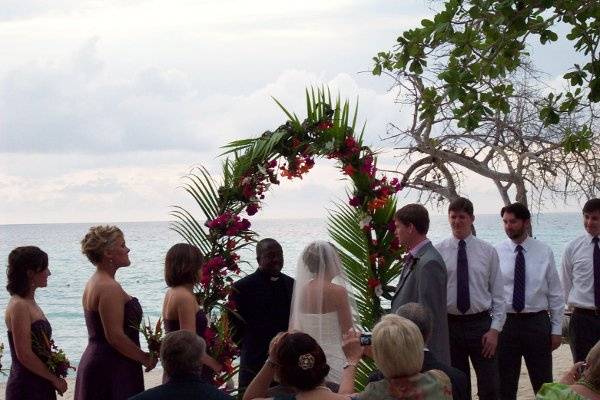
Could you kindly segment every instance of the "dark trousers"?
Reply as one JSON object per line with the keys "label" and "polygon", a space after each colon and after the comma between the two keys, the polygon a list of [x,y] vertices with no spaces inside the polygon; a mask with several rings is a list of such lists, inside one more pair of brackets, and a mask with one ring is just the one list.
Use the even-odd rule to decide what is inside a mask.
{"label": "dark trousers", "polygon": [[536,393],[544,383],[552,382],[551,329],[550,319],[547,312],[543,311],[538,313],[521,313],[517,314],[509,313],[499,339],[498,359],[500,376],[500,391],[502,400],[515,400],[517,391],[521,367],[521,357],[524,357],[534,394]]}
{"label": "dark trousers", "polygon": [[493,358],[486,358],[482,356],[482,336],[489,331],[491,324],[491,318],[488,312],[478,314],[459,316],[449,315],[448,320],[450,343],[451,362],[452,366],[464,372],[468,378],[469,392],[471,392],[470,370],[469,359],[470,358],[476,373],[477,379],[477,388],[479,399],[486,400],[497,400],[499,397],[499,376],[497,358],[495,354]]}
{"label": "dark trousers", "polygon": [[581,311],[576,308],[570,317],[569,330],[569,338],[574,360],[574,362],[584,361],[589,351],[600,339],[600,314],[596,315],[591,311]]}

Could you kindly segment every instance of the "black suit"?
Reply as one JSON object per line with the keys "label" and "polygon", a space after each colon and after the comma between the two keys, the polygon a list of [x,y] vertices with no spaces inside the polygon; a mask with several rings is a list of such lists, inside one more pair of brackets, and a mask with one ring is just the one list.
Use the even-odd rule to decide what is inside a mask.
{"label": "black suit", "polygon": [[231,297],[237,308],[237,314],[242,318],[231,318],[235,328],[235,338],[239,343],[241,352],[240,359],[239,388],[247,387],[254,377],[262,367],[268,356],[268,347],[272,338],[278,333],[288,329],[294,280],[286,275],[282,274],[276,279],[259,269],[257,271],[234,283]]}
{"label": "black suit", "polygon": [[[471,396],[468,378],[466,374],[458,369],[439,361],[431,351],[425,350],[424,355],[423,366],[421,372],[424,372],[432,370],[439,370],[445,373],[450,378],[452,389],[453,400],[470,400]],[[376,371],[369,375],[369,382],[375,382],[384,379],[383,375],[380,371]]]}
{"label": "black suit", "polygon": [[149,389],[128,399],[131,400],[165,400],[169,399],[188,400],[194,400],[198,399],[209,400],[233,400],[233,398],[219,390],[214,386],[204,382],[197,375],[192,374],[188,375],[174,376],[170,378],[169,382],[154,388]]}

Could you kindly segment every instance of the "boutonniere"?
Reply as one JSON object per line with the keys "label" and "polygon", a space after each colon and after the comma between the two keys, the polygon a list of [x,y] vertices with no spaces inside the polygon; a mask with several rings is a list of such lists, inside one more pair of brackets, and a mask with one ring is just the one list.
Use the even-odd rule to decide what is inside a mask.
{"label": "boutonniere", "polygon": [[413,257],[410,262],[410,263],[409,267],[411,271],[415,268],[417,261],[418,263],[419,258],[417,257]]}

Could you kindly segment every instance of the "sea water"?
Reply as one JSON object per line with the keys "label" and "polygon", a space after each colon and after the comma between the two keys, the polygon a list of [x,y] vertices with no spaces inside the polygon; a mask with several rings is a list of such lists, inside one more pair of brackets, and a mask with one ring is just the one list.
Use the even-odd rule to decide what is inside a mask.
{"label": "sea water", "polygon": [[[6,267],[8,254],[15,246],[36,245],[48,253],[51,273],[47,287],[36,291],[36,299],[51,323],[56,344],[64,350],[74,365],[78,363],[87,343],[87,333],[81,303],[81,297],[86,282],[95,269],[80,251],[80,241],[93,223],[73,224],[0,225],[0,266]],[[172,231],[168,222],[128,222],[116,223],[124,232],[127,245],[131,250],[130,254],[131,266],[118,270],[116,277],[127,293],[138,298],[146,316],[154,322],[159,318],[166,287],[163,276],[164,257],[168,249],[174,244],[183,241],[176,232]],[[275,220],[255,220],[252,227],[262,238],[273,237],[282,244],[285,259],[284,272],[293,277],[298,256],[304,247],[313,240],[328,239],[326,219],[279,219]],[[553,213],[534,216],[532,221],[534,236],[552,247],[558,268],[565,245],[573,238],[583,233],[580,213]],[[478,215],[475,223],[478,237],[495,244],[506,239],[499,215]],[[435,242],[447,237],[451,232],[445,216],[432,216],[429,237]],[[249,273],[256,268],[254,247],[250,245],[247,251],[242,252],[243,270]],[[5,343],[5,353],[2,359],[3,368],[10,368],[10,359],[5,325],[0,330],[0,342]],[[6,291],[6,273],[1,273],[0,278],[0,308],[4,310],[9,297]],[[0,375],[0,380],[7,379]]]}

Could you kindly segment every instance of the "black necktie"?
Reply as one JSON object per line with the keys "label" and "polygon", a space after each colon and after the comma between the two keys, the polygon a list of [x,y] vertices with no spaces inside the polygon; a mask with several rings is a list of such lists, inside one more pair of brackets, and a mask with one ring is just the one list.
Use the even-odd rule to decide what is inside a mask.
{"label": "black necktie", "polygon": [[525,260],[523,252],[523,248],[521,245],[517,245],[516,248],[517,253],[515,261],[514,279],[513,302],[513,308],[516,312],[520,312],[524,309],[525,297]]}
{"label": "black necktie", "polygon": [[457,309],[463,314],[469,310],[470,306],[469,279],[468,278],[468,262],[466,250],[466,244],[464,240],[460,240],[459,243],[457,257]]}
{"label": "black necktie", "polygon": [[598,243],[600,238],[595,237],[592,239],[594,246],[593,256],[594,278],[594,294],[595,306],[598,310],[600,307],[600,248]]}

